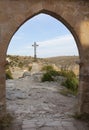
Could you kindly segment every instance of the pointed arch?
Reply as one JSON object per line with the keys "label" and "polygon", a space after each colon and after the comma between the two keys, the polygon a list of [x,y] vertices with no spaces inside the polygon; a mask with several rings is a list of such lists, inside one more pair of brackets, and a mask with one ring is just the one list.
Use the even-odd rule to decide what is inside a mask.
{"label": "pointed arch", "polygon": [[[78,49],[79,57],[82,55],[80,54],[82,49],[81,50],[81,45],[79,41],[78,37],[74,29],[63,17],[52,11],[47,10],[43,9],[37,12],[38,13],[33,13],[33,14],[29,16],[29,15],[19,24],[18,25],[15,29],[10,38],[7,48],[8,49],[9,44],[11,39],[12,39],[13,36],[16,32],[24,23],[32,18],[37,15],[42,13],[45,14],[46,14],[56,19],[61,22],[61,23],[65,25],[66,28],[70,31],[76,42],[77,47]],[[6,51],[7,53],[7,50]]]}

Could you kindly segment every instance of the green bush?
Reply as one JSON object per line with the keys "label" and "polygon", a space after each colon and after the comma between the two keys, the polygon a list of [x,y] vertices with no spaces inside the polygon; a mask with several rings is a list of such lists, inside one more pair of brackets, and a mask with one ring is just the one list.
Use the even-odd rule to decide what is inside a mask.
{"label": "green bush", "polygon": [[78,87],[78,79],[73,77],[71,78],[67,78],[66,81],[61,85],[63,85],[67,88],[74,92],[75,93],[77,93]]}
{"label": "green bush", "polygon": [[68,71],[62,70],[61,72],[60,70],[60,75],[66,77],[65,83],[64,81],[62,84],[63,85],[68,89],[72,91],[72,92],[76,94],[78,90],[78,80],[76,76],[73,71]]}
{"label": "green bush", "polygon": [[47,72],[43,75],[42,80],[42,82],[47,81],[54,81],[54,80],[53,76],[57,76],[60,75],[58,71],[54,70],[52,66],[48,65],[50,66],[45,66],[41,69],[46,71]]}
{"label": "green bush", "polygon": [[78,88],[78,80],[76,76],[73,71],[70,71],[62,70],[59,72],[55,70],[54,70],[52,66],[44,66],[43,69],[44,70],[47,72],[43,75],[42,80],[42,82],[49,81],[54,81],[54,78],[52,77],[57,76],[62,76],[66,77],[66,80],[61,84],[64,86],[68,89],[69,89],[70,93],[77,94]]}
{"label": "green bush", "polygon": [[13,79],[12,74],[9,68],[7,71],[6,69],[6,79]]}
{"label": "green bush", "polygon": [[49,81],[54,81],[53,77],[52,76],[49,72],[47,72],[43,75],[42,80],[42,82]]}
{"label": "green bush", "polygon": [[53,66],[49,65],[45,65],[47,66],[43,66],[42,71],[48,71],[46,72],[53,70]]}
{"label": "green bush", "polygon": [[51,76],[60,76],[60,73],[58,71],[54,70],[49,70],[51,71],[47,71],[49,72]]}
{"label": "green bush", "polygon": [[28,71],[31,71],[32,67],[33,66],[29,66],[28,69]]}
{"label": "green bush", "polygon": [[22,62],[19,62],[18,67],[21,68],[24,66]]}
{"label": "green bush", "polygon": [[60,72],[59,72],[61,76],[63,76],[67,78],[76,77],[75,73],[72,71],[61,70]]}

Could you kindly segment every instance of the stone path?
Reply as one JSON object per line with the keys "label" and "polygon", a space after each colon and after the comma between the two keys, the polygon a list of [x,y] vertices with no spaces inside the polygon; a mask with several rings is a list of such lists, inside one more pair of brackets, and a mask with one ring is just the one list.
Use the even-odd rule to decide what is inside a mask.
{"label": "stone path", "polygon": [[76,120],[70,115],[73,115],[76,109],[76,102],[77,98],[72,96],[64,96],[59,93],[60,89],[62,89],[62,86],[58,85],[60,84],[56,82],[44,82],[46,83],[35,82],[33,77],[31,76],[32,77],[27,77],[20,79],[16,80],[10,80],[6,81],[7,89],[6,87],[7,93],[7,110],[12,111],[14,112],[16,116],[18,121],[22,122],[22,130],[89,130],[89,128],[88,123],[83,122],[78,120]]}

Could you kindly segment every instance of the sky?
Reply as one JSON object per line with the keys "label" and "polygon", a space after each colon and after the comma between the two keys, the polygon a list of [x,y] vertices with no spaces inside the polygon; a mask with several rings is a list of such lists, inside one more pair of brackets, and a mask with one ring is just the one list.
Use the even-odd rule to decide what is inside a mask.
{"label": "sky", "polygon": [[34,48],[32,46],[36,41],[37,45],[40,45],[37,48],[37,57],[43,58],[48,57],[62,56],[66,56],[71,55],[71,56],[78,55],[78,51],[75,40],[74,39],[72,35],[68,29],[67,29],[65,25],[56,19],[48,15],[44,14],[40,14],[35,16],[23,24],[17,31],[12,38],[9,45],[7,52],[7,54],[14,55],[32,56],[34,56]]}

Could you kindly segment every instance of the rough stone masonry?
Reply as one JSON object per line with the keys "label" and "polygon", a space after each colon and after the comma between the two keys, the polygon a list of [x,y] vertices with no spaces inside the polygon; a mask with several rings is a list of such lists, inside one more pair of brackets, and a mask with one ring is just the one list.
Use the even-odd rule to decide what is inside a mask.
{"label": "rough stone masonry", "polygon": [[14,34],[22,24],[24,24],[27,20],[40,13],[44,13],[54,17],[55,18],[63,23],[69,29],[73,36],[76,42],[78,48],[80,59],[79,64],[80,68],[79,83],[79,88],[78,103],[78,107],[77,111],[80,113],[85,113],[89,114],[89,1],[81,0],[32,0],[0,0],[0,115],[4,114],[5,112],[6,105],[5,101],[6,97],[5,86],[5,73],[6,55],[7,51],[10,41]]}

